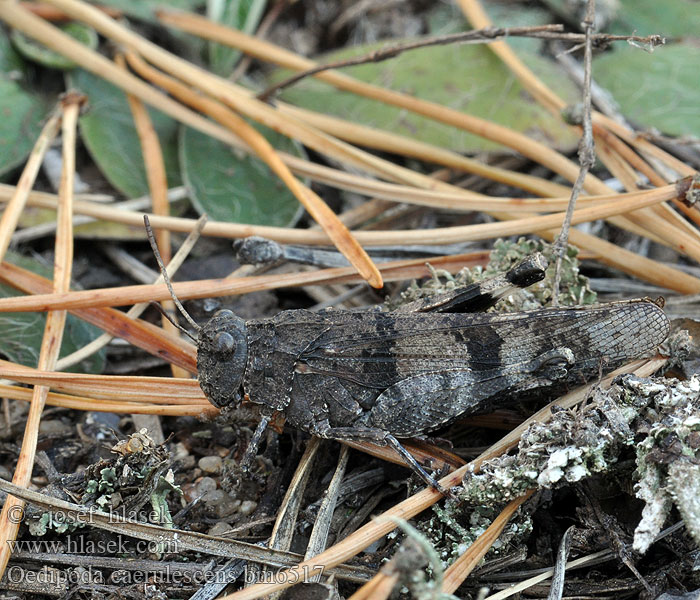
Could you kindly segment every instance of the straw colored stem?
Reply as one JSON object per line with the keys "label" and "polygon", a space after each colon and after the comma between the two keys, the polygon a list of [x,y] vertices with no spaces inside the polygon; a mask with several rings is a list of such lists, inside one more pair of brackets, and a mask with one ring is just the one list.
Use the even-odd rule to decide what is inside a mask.
{"label": "straw colored stem", "polygon": [[[82,396],[63,394],[55,392],[49,392],[46,399],[46,405],[55,406],[73,410],[139,414],[151,414],[165,416],[189,416],[213,418],[219,413],[219,409],[207,402],[180,404],[156,404],[148,402],[141,403],[137,402],[118,402]],[[2,397],[27,402],[31,402],[32,390],[4,384],[0,384],[0,393]]]}
{"label": "straw colored stem", "polygon": [[369,127],[334,117],[295,107],[279,101],[277,105],[281,112],[291,114],[327,133],[357,145],[410,157],[471,173],[543,196],[565,196],[568,192],[568,187],[537,177],[492,166],[440,147],[374,127]]}
{"label": "straw colored stem", "polygon": [[[426,230],[396,230],[356,231],[355,237],[366,245],[387,245],[416,243],[443,244],[537,231],[561,224],[562,212],[535,217],[530,216],[505,223],[495,223],[439,228]],[[577,210],[574,217],[577,223],[610,217],[685,195],[691,180],[685,179],[678,183],[660,188],[627,194],[599,197],[600,203]],[[216,237],[237,238],[258,235],[284,243],[301,243],[311,245],[329,244],[329,238],[321,231],[245,225],[217,222],[207,222],[202,234]],[[80,201],[76,206],[76,211],[96,217],[136,225],[142,222],[143,213],[110,209],[109,207]],[[168,228],[172,231],[188,232],[196,225],[193,219],[149,215],[153,226]],[[37,203],[48,207],[50,196],[37,196]],[[492,205],[493,212],[507,210],[507,205]]]}
{"label": "straw colored stem", "polygon": [[[31,2],[30,1],[17,3],[23,8],[42,18],[51,21],[66,21],[71,20],[69,16],[61,10],[35,2]],[[123,15],[123,11],[104,6],[100,6],[99,9],[114,18],[118,18]]]}
{"label": "straw colored stem", "polygon": [[[166,285],[129,286],[63,293],[0,299],[0,312],[25,311],[38,311],[124,305],[149,300],[163,300],[170,297]],[[384,231],[366,231],[357,232],[358,237],[362,236],[376,244],[391,244],[436,242],[447,243],[491,238],[501,236],[535,232],[556,227],[562,223],[563,213],[502,222],[410,232]],[[210,280],[174,283],[173,288],[180,299],[188,299],[237,294],[292,285],[317,283],[333,272],[344,275],[346,271],[340,268],[307,273],[301,279],[297,273],[277,275],[268,278],[260,277],[238,278],[234,280]],[[576,224],[625,212],[634,207],[649,206],[666,198],[653,189],[642,199],[636,201],[624,200],[578,210],[573,213],[572,223]],[[262,283],[271,279],[270,284]]]}
{"label": "straw colored stem", "polygon": [[[575,181],[579,169],[576,165],[552,149],[508,128],[493,123],[431,102],[362,82],[337,71],[330,70],[317,73],[313,76],[340,89],[402,108],[480,136],[513,149],[558,173],[570,181]],[[198,15],[161,10],[158,15],[163,22],[207,39],[235,47],[246,53],[287,68],[299,71],[313,68],[317,63],[264,41],[212,22]],[[586,189],[593,193],[603,193],[603,182],[590,175],[586,181]],[[50,0],[50,3],[64,7],[74,0]]]}
{"label": "straw colored stem", "polygon": [[80,395],[86,395],[107,400],[130,402],[145,402],[157,404],[190,404],[194,402],[203,403],[207,400],[197,381],[189,378],[181,379],[172,378],[101,375],[59,372],[48,369],[34,369],[6,361],[0,359],[0,373],[2,377],[21,383],[36,385],[43,385],[62,392]]}
{"label": "straw colored stem", "polygon": [[482,559],[497,539],[511,518],[522,504],[533,495],[533,489],[522,496],[511,501],[494,520],[489,526],[474,542],[467,551],[455,560],[445,572],[443,580],[442,593],[452,594],[460,586]]}
{"label": "straw colored stem", "polygon": [[[334,169],[324,168],[328,172],[333,172],[330,178],[320,180],[365,195],[374,197],[378,199],[463,212],[482,211],[491,213],[496,211],[523,212],[549,212],[565,210],[569,196],[544,198],[494,197],[467,191],[453,186],[445,185],[443,189],[419,189],[407,186],[361,178],[351,174],[342,174]],[[78,199],[75,204],[75,212],[95,218],[117,222],[133,223],[138,213],[107,204]],[[295,231],[289,228],[259,227],[211,221],[205,233],[211,235],[211,227],[231,226],[230,231],[264,231],[266,236]],[[28,201],[29,205],[55,209],[56,203],[55,195],[44,192],[31,192]],[[585,196],[580,199],[580,206],[599,204],[626,197],[617,193],[608,193],[604,195]],[[4,201],[16,190],[13,186],[0,183],[0,202]],[[239,237],[240,234],[231,233],[230,237]],[[317,171],[318,176],[323,171]]]}
{"label": "straw colored stem", "polygon": [[[591,235],[572,229],[571,234],[572,243],[597,255],[600,261],[646,281],[683,293],[697,293],[700,289],[700,280],[679,270],[638,255]],[[316,233],[309,230],[303,231],[269,227],[256,227],[225,223],[210,223],[204,234],[230,238],[258,235],[282,242],[295,243],[324,243],[323,236],[313,239]],[[142,213],[117,210],[94,203],[84,202],[76,202],[75,211],[116,222],[130,223],[139,226],[142,222]],[[167,227],[174,231],[190,231],[196,224],[192,220],[169,217],[160,221],[153,216],[152,221],[158,221],[158,226]],[[54,195],[41,192],[31,192],[28,203],[55,209],[56,202]],[[381,267],[385,277],[413,277],[422,276],[423,270],[419,267],[411,267],[412,271],[401,270],[390,274],[389,268],[385,265]],[[353,282],[358,281],[350,275],[345,273],[334,278],[333,281]],[[0,184],[0,195],[10,196],[15,189],[11,186]],[[514,219],[517,215],[510,213],[493,212],[498,219]],[[538,231],[537,234],[550,240],[556,236],[556,232]],[[292,285],[304,285],[305,280],[311,283],[319,283],[316,279],[312,280],[302,279],[308,275],[302,275],[300,280]],[[675,186],[667,186],[654,192],[677,189]],[[612,197],[632,198],[637,196],[620,195]],[[637,193],[646,194],[651,192],[646,191]],[[5,267],[0,267],[0,273]],[[582,205],[586,202],[583,198]]]}
{"label": "straw colored stem", "polygon": [[[127,99],[141,147],[148,186],[152,203],[152,213],[166,216],[170,214],[170,208],[168,200],[168,188],[165,164],[159,139],[145,105],[135,96],[127,94]],[[156,230],[155,237],[164,264],[170,263],[172,257],[171,232],[167,230]],[[163,329],[177,336],[178,328],[164,314],[161,318],[161,325]],[[172,377],[185,377],[186,373],[183,369],[175,365],[171,365]],[[121,69],[126,69],[126,62],[122,53],[116,53],[115,62]],[[163,301],[163,309],[174,314],[175,308],[173,301]]]}
{"label": "straw colored stem", "polygon": [[347,228],[330,209],[321,198],[295,178],[270,144],[262,135],[244,120],[218,103],[197,95],[182,84],[150,68],[133,53],[129,52],[128,56],[130,64],[159,85],[165,88],[180,99],[193,104],[198,109],[205,110],[222,125],[231,131],[251,147],[254,151],[287,186],[314,219],[324,230],[336,246],[357,269],[364,278],[374,287],[382,287],[381,275],[360,245],[356,242]]}
{"label": "straw colored stem", "polygon": [[[628,213],[625,217],[633,224],[638,226],[666,245],[700,262],[700,234],[691,224],[684,220],[666,204],[660,204],[653,207]],[[637,190],[637,175],[629,162],[625,160],[622,153],[618,152],[608,143],[611,138],[607,138],[597,145],[599,156],[608,169],[620,180],[628,191],[633,192]],[[677,199],[673,201],[680,203]]]}
{"label": "straw colored stem", "polygon": [[[128,341],[135,346],[143,349],[155,356],[184,368],[191,373],[196,373],[196,348],[191,344],[166,332],[161,328],[142,320],[133,318],[122,312],[111,308],[90,308],[71,311],[76,316],[104,330],[112,335]],[[3,261],[0,265],[0,280],[28,294],[50,293],[52,286],[51,281],[31,272]]]}
{"label": "straw colored stem", "polygon": [[[113,336],[108,333],[104,333],[71,354],[59,359],[56,366],[57,370],[62,370],[79,362],[98,351],[112,340]],[[202,216],[198,221],[198,227],[190,233],[166,268],[167,275],[172,278],[184,261],[199,238],[201,233],[201,229],[206,221],[206,217]],[[133,306],[127,311],[126,317],[135,321],[149,305],[144,302]],[[173,377],[187,377],[188,369],[180,368],[181,373],[173,372]],[[164,282],[162,273],[154,283]],[[172,333],[173,338],[180,339],[179,334]],[[162,345],[158,352],[160,357],[163,353]]]}
{"label": "straw colored stem", "polygon": [[593,117],[594,124],[601,124],[643,154],[650,156],[662,162],[675,171],[681,176],[691,176],[697,172],[694,168],[684,163],[642,137],[638,136],[636,132],[630,130],[626,127],[607,116],[600,113],[594,112]]}
{"label": "straw colored stem", "polygon": [[[552,112],[559,113],[567,104],[542,82],[517,56],[503,39],[488,44],[488,48],[494,52],[508,67],[535,99]],[[459,0],[458,3],[462,11],[473,27],[479,29],[493,26],[492,22],[477,0]]]}
{"label": "straw colored stem", "polygon": [[[73,256],[72,211],[75,165],[75,153],[77,120],[84,97],[77,94],[68,93],[61,102],[63,147],[62,153],[63,167],[59,191],[59,200],[55,249],[53,288],[54,293],[63,293],[69,291]],[[38,438],[39,425],[49,388],[43,385],[36,385],[33,391],[22,444],[13,478],[13,483],[25,487],[29,484],[33,468]],[[62,341],[66,317],[66,312],[62,310],[50,312],[47,317],[38,361],[39,369],[51,369],[55,365]],[[10,540],[16,539],[21,520],[14,518],[23,505],[23,501],[8,495],[0,513],[0,574],[4,573],[11,554]]]}

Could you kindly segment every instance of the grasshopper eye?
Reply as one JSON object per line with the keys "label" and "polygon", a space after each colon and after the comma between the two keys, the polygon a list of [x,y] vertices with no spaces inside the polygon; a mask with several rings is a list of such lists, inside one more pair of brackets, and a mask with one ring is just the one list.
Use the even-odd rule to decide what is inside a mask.
{"label": "grasshopper eye", "polygon": [[215,347],[217,352],[222,353],[229,353],[234,350],[235,346],[235,341],[232,335],[227,332],[221,332],[216,335],[215,342]]}

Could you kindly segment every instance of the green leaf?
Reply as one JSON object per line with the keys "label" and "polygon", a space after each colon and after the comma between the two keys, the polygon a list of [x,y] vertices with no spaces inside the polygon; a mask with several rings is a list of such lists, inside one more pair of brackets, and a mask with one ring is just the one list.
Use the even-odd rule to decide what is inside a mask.
{"label": "green leaf", "polygon": [[[77,66],[75,62],[52,50],[40,43],[26,36],[18,30],[13,30],[11,36],[12,42],[19,52],[26,58],[47,67],[65,70],[72,69]],[[61,26],[60,29],[65,33],[91,49],[96,49],[98,42],[97,32],[92,28],[82,23],[72,22]]]}
{"label": "green leaf", "polygon": [[[561,120],[538,105],[524,90],[517,80],[491,51],[483,45],[449,45],[417,49],[403,53],[391,60],[346,68],[341,71],[360,80],[429,100],[511,128],[556,148],[572,148],[576,142],[576,136]],[[302,107],[393,132],[463,153],[473,153],[504,147],[457,129],[385,104],[342,91],[312,78],[307,78],[282,92],[282,99]],[[580,96],[574,85],[565,78],[556,64],[532,53],[521,50],[517,53],[546,83],[554,88],[568,102],[576,102]],[[384,45],[375,44],[370,46],[356,47],[321,57],[318,62],[332,61],[368,53]],[[276,82],[289,73],[277,71],[269,83]]]}
{"label": "green leaf", "polygon": [[[498,27],[520,27],[544,25],[554,22],[549,11],[530,5],[526,6],[509,3],[488,2],[483,4],[493,24]],[[539,39],[513,36],[504,39],[524,59],[524,52],[537,53],[543,45],[543,41]]]}
{"label": "green leaf", "polygon": [[654,127],[669,135],[687,135],[700,136],[700,111],[697,106],[700,92],[700,78],[697,73],[700,62],[700,48],[677,44],[656,48],[652,54],[631,46],[620,46],[596,59],[593,64],[593,77],[600,84],[609,90],[620,106],[623,114],[639,127]]}
{"label": "green leaf", "polygon": [[[24,313],[0,313],[0,337],[3,341],[0,350],[1,355],[11,361],[27,366],[36,367],[45,326],[46,318],[45,313],[22,312]],[[69,314],[67,319],[60,354],[61,358],[83,347],[102,333],[100,329]],[[52,270],[30,258],[7,252],[6,261],[48,278],[52,277]],[[72,367],[67,371],[95,373],[103,372],[106,351],[101,350]],[[11,297],[23,295],[22,293],[5,284],[0,284],[0,297]]]}
{"label": "green leaf", "polygon": [[0,177],[24,162],[31,150],[41,130],[42,120],[46,117],[48,109],[46,104],[39,96],[26,92],[17,82],[10,80],[0,73],[0,139]]}
{"label": "green leaf", "polygon": [[9,37],[4,31],[0,31],[0,71],[1,73],[14,76],[16,74],[23,74],[25,65],[24,61],[11,44]]}
{"label": "green leaf", "polygon": [[[125,94],[114,85],[82,69],[76,69],[68,75],[69,86],[84,92],[88,98],[88,112],[80,118],[80,128],[81,136],[91,156],[109,182],[118,190],[128,197],[138,197],[149,193],[141,147]],[[169,188],[180,184],[180,179],[177,160],[177,122],[160,112],[149,108],[149,112],[161,144]]]}
{"label": "green leaf", "polygon": [[[249,34],[253,33],[261,20],[266,4],[266,0],[207,0],[207,15],[209,19]],[[230,75],[236,63],[243,54],[238,50],[219,43],[210,42],[208,55],[210,69],[217,74],[225,77]]]}
{"label": "green leaf", "polygon": [[[278,177],[272,174],[267,166],[258,159],[236,150],[221,142],[190,128],[183,127],[180,136],[179,153],[183,178],[191,193],[193,204],[200,214],[207,213],[212,220],[262,225],[291,226],[299,219],[302,211],[297,200]],[[275,148],[301,156],[301,149],[287,138],[263,128],[257,127]]]}
{"label": "green leaf", "polygon": [[642,36],[657,34],[667,37],[696,36],[700,28],[700,7],[697,0],[665,0],[661,3],[657,0],[619,0],[621,6],[617,18],[611,25],[610,32],[625,35],[632,34]]}

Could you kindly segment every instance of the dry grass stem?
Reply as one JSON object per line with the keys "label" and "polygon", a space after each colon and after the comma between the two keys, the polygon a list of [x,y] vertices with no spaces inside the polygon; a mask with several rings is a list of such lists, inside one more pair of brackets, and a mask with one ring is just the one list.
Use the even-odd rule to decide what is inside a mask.
{"label": "dry grass stem", "polygon": [[364,147],[414,158],[477,175],[543,196],[564,196],[570,192],[567,187],[542,178],[492,166],[450,150],[375,127],[369,127],[331,116],[296,107],[279,101],[276,106],[283,114],[288,113],[339,139]]}
{"label": "dry grass stem", "polygon": [[[641,279],[684,293],[697,293],[700,289],[700,280],[678,270],[642,256],[632,253],[589,234],[571,230],[571,240],[581,248],[590,251],[599,256],[600,261]],[[236,224],[210,222],[205,234],[224,237],[244,237],[248,235],[259,235],[282,242],[297,243],[314,243],[313,239],[308,238],[308,232],[281,228],[244,226]],[[96,217],[141,226],[142,213],[118,210],[98,204],[86,202],[76,202],[76,211],[92,215]],[[190,231],[195,221],[170,217],[162,220],[154,218],[158,226],[167,227],[174,231]],[[41,192],[31,192],[28,203],[54,209],[56,203],[54,195]],[[12,186],[0,184],[0,198],[11,196],[14,190]],[[515,219],[518,215],[495,212],[494,216],[500,219]],[[553,236],[545,231],[538,231],[537,234],[551,240]],[[640,229],[638,232],[656,241],[656,237]],[[606,196],[592,198],[624,198],[624,195]],[[561,202],[568,201],[562,197]],[[441,182],[433,182],[435,186]],[[321,239],[315,243],[322,243]]]}
{"label": "dry grass stem", "polygon": [[[75,410],[119,413],[148,414],[164,416],[190,416],[212,418],[218,414],[219,410],[207,401],[176,404],[160,404],[149,402],[138,402],[112,401],[90,397],[49,392],[46,399],[46,404],[52,406]],[[32,390],[4,384],[0,384],[0,391],[2,397],[20,401],[31,402]]]}
{"label": "dry grass stem", "polygon": [[488,527],[474,542],[467,551],[451,564],[445,572],[442,589],[443,593],[453,593],[464,582],[498,538],[510,519],[524,502],[532,496],[534,489],[522,496],[508,503]]}
{"label": "dry grass stem", "polygon": [[[87,309],[72,311],[78,317],[98,327],[116,337],[122,338],[156,356],[173,364],[177,364],[192,373],[196,373],[196,348],[191,344],[166,332],[161,328],[142,320],[131,318],[126,314],[118,310],[107,308]],[[48,293],[52,288],[50,281],[36,274],[3,261],[0,265],[0,280],[26,293]]]}
{"label": "dry grass stem", "polygon": [[[115,336],[105,333],[71,354],[59,359],[56,365],[56,370],[62,370],[79,362],[98,351],[110,342]],[[174,275],[187,257],[199,238],[201,231],[207,219],[204,215],[197,222],[197,227],[189,234],[167,266],[166,271],[170,278]],[[130,319],[137,319],[150,304],[142,303],[132,306],[125,315]],[[177,367],[183,371],[180,375],[173,372],[173,377],[186,377],[191,370]],[[163,283],[163,277],[161,273],[154,283]],[[179,333],[171,332],[174,337],[179,339]]]}
{"label": "dry grass stem", "polygon": [[[67,14],[60,10],[37,2],[24,1],[17,3],[23,8],[44,19],[51,21],[67,21],[71,20]],[[123,11],[105,6],[99,6],[98,8],[113,18],[121,18],[123,15]]]}
{"label": "dry grass stem", "polygon": [[[61,100],[62,122],[62,173],[59,191],[53,282],[53,292],[62,293],[69,291],[73,259],[72,210],[74,187],[76,134],[78,116],[85,97],[81,95],[68,92]],[[49,388],[40,382],[34,387],[21,448],[13,477],[13,484],[24,487],[29,484],[34,464],[40,422]],[[55,366],[61,346],[67,313],[62,310],[50,312],[47,316],[38,362],[38,368],[50,370]],[[4,573],[11,554],[11,547],[8,542],[16,539],[21,521],[12,517],[24,502],[8,494],[0,514],[0,574]]]}
{"label": "dry grass stem", "polygon": [[[323,71],[314,76],[340,89],[396,106],[480,136],[513,149],[554,171],[570,181],[575,181],[578,171],[577,166],[554,150],[506,127],[421,99],[359,81],[342,73],[331,71]],[[194,14],[159,11],[161,21],[204,38],[234,47],[257,58],[294,70],[305,70],[317,66],[314,62],[271,44],[218,24]],[[607,187],[595,177],[589,176],[586,181],[587,189],[593,193],[605,193],[601,186]],[[71,3],[75,0],[50,0],[50,3],[66,7],[66,3]]]}
{"label": "dry grass stem", "polygon": [[135,53],[129,52],[129,63],[141,73],[183,101],[190,103],[198,109],[206,112],[247,144],[283,181],[338,248],[368,281],[374,287],[381,287],[381,276],[367,255],[346,227],[328,207],[318,195],[295,178],[270,144],[261,134],[235,113],[227,109],[223,105],[193,93],[191,89],[149,67]]}
{"label": "dry grass stem", "polygon": [[33,385],[45,385],[59,391],[76,395],[87,395],[97,398],[127,402],[146,402],[164,404],[204,403],[206,399],[196,380],[188,378],[182,379],[159,377],[148,377],[101,375],[59,372],[40,368],[34,369],[0,359],[0,376],[21,383]]}
{"label": "dry grass stem", "polygon": [[[170,205],[168,199],[168,188],[165,164],[159,139],[146,107],[141,100],[130,94],[126,94],[127,100],[141,147],[149,192],[152,202],[152,213],[167,217],[170,213]],[[172,255],[171,232],[167,230],[158,230],[155,234],[157,243],[163,260],[166,264],[171,262]],[[160,320],[163,329],[175,335],[179,335],[177,326],[163,315]],[[123,53],[119,52],[115,55],[115,63],[122,69],[126,70],[126,63]],[[173,377],[185,377],[186,374],[182,368],[176,365],[171,365]],[[163,301],[163,307],[166,311],[175,312],[175,307],[173,301]]]}
{"label": "dry grass stem", "polygon": [[[359,239],[369,244],[398,244],[440,241],[446,243],[495,238],[495,237],[534,232],[555,227],[561,224],[563,213],[495,223],[442,228],[420,231],[361,231],[356,234]],[[122,305],[151,300],[159,301],[170,298],[167,287],[162,285],[130,286],[64,293],[0,299],[0,312],[67,309]],[[250,291],[321,282],[328,275],[337,276],[346,275],[342,268],[299,274],[284,274],[277,276],[239,278],[235,280],[209,280],[175,283],[173,288],[180,299],[188,299],[239,294]],[[649,206],[667,199],[669,191],[651,190],[635,200],[625,199],[575,211],[571,221],[575,224],[626,212],[631,209]],[[306,235],[311,238],[315,232],[306,230]],[[679,186],[678,194],[684,187]],[[154,215],[153,222],[159,218]],[[266,283],[272,278],[270,285]]]}
{"label": "dry grass stem", "polygon": [[[349,174],[335,176],[331,179],[324,180],[325,183],[332,183],[344,189],[380,199],[445,209],[462,212],[480,211],[492,213],[502,211],[515,212],[551,212],[564,210],[568,204],[568,195],[545,198],[506,197],[488,196],[460,189],[448,184],[432,181],[432,187],[441,189],[422,189],[391,183],[365,179]],[[94,218],[134,225],[140,218],[142,226],[142,213],[124,207],[84,200],[76,200],[76,213],[90,216]],[[205,231],[205,235],[218,235],[232,238],[255,234],[276,239],[283,235],[292,235],[292,228],[253,226],[212,221]],[[46,192],[32,192],[27,200],[29,205],[55,209],[57,196]],[[624,199],[627,195],[610,192],[603,195],[586,196],[580,199],[580,206],[601,204],[614,200]],[[0,202],[6,201],[14,192],[16,187],[6,184],[0,184]],[[658,189],[671,191],[671,187],[667,185]],[[192,229],[176,229],[169,227],[174,231],[188,231]],[[640,193],[650,193],[646,190]]]}

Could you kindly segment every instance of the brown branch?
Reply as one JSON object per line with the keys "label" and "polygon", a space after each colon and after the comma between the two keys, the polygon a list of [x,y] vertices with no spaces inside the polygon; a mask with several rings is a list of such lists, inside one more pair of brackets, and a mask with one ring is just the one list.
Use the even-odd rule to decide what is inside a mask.
{"label": "brown branch", "polygon": [[568,246],[569,232],[577,199],[582,189],[586,176],[595,163],[595,153],[592,124],[591,93],[592,52],[594,19],[595,15],[595,0],[588,0],[586,17],[582,24],[585,34],[584,69],[582,114],[582,126],[583,132],[578,151],[580,166],[580,171],[572,189],[570,201],[561,227],[561,231],[555,243],[556,264],[553,286],[552,305],[557,307],[562,260]]}
{"label": "brown branch", "polygon": [[322,64],[300,72],[266,89],[257,96],[258,100],[266,101],[281,90],[292,85],[305,78],[323,71],[369,63],[377,63],[393,58],[406,51],[426,47],[458,43],[467,44],[486,43],[506,37],[524,37],[567,41],[584,45],[589,42],[597,47],[602,46],[614,41],[627,41],[652,48],[665,43],[665,39],[661,35],[640,36],[628,35],[594,34],[590,30],[588,34],[568,33],[563,31],[563,26],[558,24],[523,27],[489,27],[446,35],[429,37],[414,41],[393,45],[389,45],[361,56]]}

